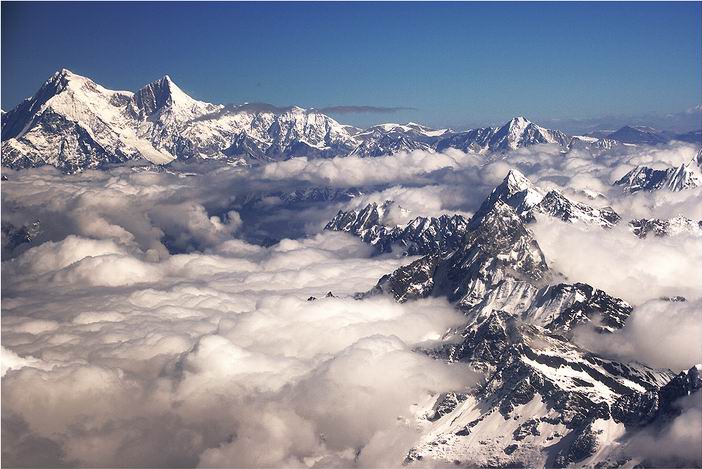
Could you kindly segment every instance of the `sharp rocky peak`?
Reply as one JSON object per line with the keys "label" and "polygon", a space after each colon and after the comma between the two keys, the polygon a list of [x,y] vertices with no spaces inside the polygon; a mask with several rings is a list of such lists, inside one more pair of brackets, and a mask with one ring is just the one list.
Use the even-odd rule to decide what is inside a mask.
{"label": "sharp rocky peak", "polygon": [[663,189],[675,192],[700,186],[702,182],[687,163],[676,167],[671,167],[664,169],[657,169],[645,166],[637,166],[613,184],[623,187],[626,192],[633,193],[644,191],[648,192]]}
{"label": "sharp rocky peak", "polygon": [[498,201],[502,202],[510,206],[521,216],[525,214],[533,207],[541,201],[545,195],[545,191],[531,183],[520,171],[512,169],[508,173],[504,179],[491,193],[482,204],[471,221],[472,226],[477,226],[485,215],[490,212]]}
{"label": "sharp rocky peak", "polygon": [[168,74],[161,78],[150,83],[139,90],[134,94],[133,101],[140,114],[144,117],[149,116],[168,106],[190,106],[199,103],[181,90],[172,80]]}
{"label": "sharp rocky peak", "polygon": [[518,116],[513,118],[509,121],[503,126],[512,129],[524,129],[529,125],[533,123],[523,116]]}

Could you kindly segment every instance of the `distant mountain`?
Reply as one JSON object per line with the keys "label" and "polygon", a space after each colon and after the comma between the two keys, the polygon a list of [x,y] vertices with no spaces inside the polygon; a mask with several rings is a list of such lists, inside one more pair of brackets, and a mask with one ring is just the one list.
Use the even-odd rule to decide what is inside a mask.
{"label": "distant mountain", "polygon": [[457,148],[464,151],[470,151],[480,153],[506,151],[537,144],[556,144],[566,147],[571,138],[557,130],[546,129],[535,124],[522,117],[516,117],[500,127],[489,127],[469,130],[464,132],[458,132],[447,135],[438,140],[435,146],[439,152],[448,148]]}
{"label": "distant mountain", "polygon": [[403,151],[422,150],[431,150],[441,137],[451,132],[447,129],[436,130],[414,123],[404,125],[396,124],[383,124],[371,127],[363,131],[358,132],[354,136],[361,143],[349,154],[364,157],[374,157],[393,154]]}
{"label": "distant mountain", "polygon": [[499,127],[487,127],[461,131],[434,129],[418,124],[383,124],[364,129],[343,125],[317,110],[297,107],[282,108],[260,103],[237,105],[212,104],[196,100],[186,94],[167,75],[134,92],[109,90],[88,79],[63,68],[45,82],[36,94],[2,116],[2,165],[17,169],[47,165],[55,166],[67,173],[143,159],[158,165],[178,159],[221,159],[239,162],[277,161],[302,156],[317,158],[344,156],[375,157],[416,150],[441,151],[452,148],[482,154],[499,153],[539,144],[556,144],[565,150],[584,149],[598,155],[624,144],[658,144],[674,138],[685,142],[699,142],[700,132],[674,136],[644,127],[625,127],[602,138],[583,136],[571,137],[558,130],[544,128],[522,117],[517,117]]}
{"label": "distant mountain", "polygon": [[405,255],[422,255],[434,252],[442,252],[454,249],[462,243],[468,228],[468,220],[459,215],[443,215],[439,217],[417,217],[405,225],[399,226],[387,226],[385,220],[386,213],[395,203],[387,200],[384,204],[371,203],[359,210],[341,211],[324,227],[327,230],[348,232],[357,236],[367,243],[375,247],[379,253],[390,252],[394,249],[400,249]]}
{"label": "distant mountain", "polygon": [[29,167],[50,164],[68,172],[122,162],[140,157],[157,164],[173,161],[174,157],[140,136],[138,127],[132,114],[134,110],[133,93],[107,90],[88,79],[71,73],[67,70],[61,70],[52,76],[35,95],[2,116],[2,157],[3,165],[15,168]]}
{"label": "distant mountain", "polygon": [[674,140],[701,145],[702,145],[702,130],[697,130],[689,132],[686,133],[678,134],[673,137]]}
{"label": "distant mountain", "polygon": [[613,184],[622,187],[626,191],[633,194],[640,191],[651,191],[664,189],[675,192],[687,189],[698,187],[702,184],[699,177],[695,173],[687,164],[683,164],[678,167],[663,169],[656,169],[645,166],[638,166],[627,173]]}
{"label": "distant mountain", "polygon": [[167,76],[147,85],[135,93],[108,90],[88,79],[64,69],[53,75],[35,95],[4,115],[2,121],[3,165],[15,168],[22,168],[49,164],[69,172],[142,158],[161,165],[177,158],[232,158],[243,157],[254,160],[273,160],[301,156],[335,156],[349,153],[358,145],[345,127],[324,114],[295,107],[280,111],[258,106],[223,106],[194,100],[186,94]]}
{"label": "distant mountain", "polygon": [[595,156],[599,156],[617,149],[622,149],[633,145],[628,145],[616,140],[604,137],[599,138],[592,136],[573,136],[567,146],[567,151],[578,150],[585,151]]}
{"label": "distant mountain", "polygon": [[668,142],[671,137],[650,127],[642,126],[625,126],[606,136],[609,139],[616,140],[624,143],[654,145]]}
{"label": "distant mountain", "polygon": [[655,145],[669,142],[673,140],[696,144],[702,144],[702,130],[698,130],[676,134],[672,132],[662,131],[646,126],[624,126],[616,131],[602,135],[593,135],[593,137],[603,137],[610,140],[614,140],[623,143],[645,145]]}
{"label": "distant mountain", "polygon": [[645,238],[650,234],[659,237],[675,236],[681,234],[687,234],[697,236],[702,236],[702,220],[698,221],[694,221],[686,217],[679,216],[667,220],[657,219],[636,219],[631,221],[629,225],[634,233],[641,238]]}

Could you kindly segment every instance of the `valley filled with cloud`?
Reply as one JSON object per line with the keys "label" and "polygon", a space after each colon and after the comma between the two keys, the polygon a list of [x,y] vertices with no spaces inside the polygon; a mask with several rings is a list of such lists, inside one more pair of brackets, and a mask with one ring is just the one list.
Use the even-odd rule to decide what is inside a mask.
{"label": "valley filled with cloud", "polygon": [[[390,200],[395,203],[380,222],[389,226],[403,225],[418,216],[461,215],[468,219],[510,170],[518,170],[543,190],[556,189],[576,201],[596,207],[611,206],[623,220],[611,229],[540,215],[529,226],[555,278],[589,284],[633,305],[633,314],[621,329],[603,336],[586,323],[575,330],[575,344],[609,359],[684,372],[701,362],[702,237],[696,231],[664,236],[635,237],[627,221],[644,218],[701,220],[700,188],[630,194],[612,184],[637,165],[665,168],[688,164],[698,151],[692,145],[673,143],[598,156],[582,151],[562,152],[556,145],[537,145],[490,158],[453,149],[440,154],[420,150],[379,158],[294,159],[248,167],[206,162],[155,167],[135,165],[66,175],[50,167],[3,172],[3,181],[2,346],[3,460],[11,465],[115,467],[120,466],[285,467],[306,466],[398,466],[426,435],[426,419],[439,395],[474,392],[490,377],[490,371],[467,361],[438,359],[432,351],[456,342],[455,332],[469,324],[468,316],[440,295],[399,303],[390,295],[357,295],[371,290],[384,275],[421,258],[395,251],[381,254],[353,234],[322,229],[336,213]],[[635,432],[616,448],[623,454],[660,437],[688,447],[702,442],[683,420],[699,425],[699,392],[681,404],[687,410],[658,429]],[[18,242],[18,227],[32,227],[31,235]]]}

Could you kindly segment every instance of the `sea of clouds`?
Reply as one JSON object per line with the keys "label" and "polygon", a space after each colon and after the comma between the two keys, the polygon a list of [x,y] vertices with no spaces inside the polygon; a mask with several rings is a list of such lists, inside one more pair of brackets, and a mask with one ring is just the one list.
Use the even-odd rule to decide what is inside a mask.
{"label": "sea of clouds", "polygon": [[[371,289],[380,277],[413,260],[395,253],[381,256],[349,234],[321,231],[336,211],[391,199],[404,209],[391,212],[389,222],[401,225],[413,217],[457,213],[469,216],[513,167],[544,188],[558,188],[573,198],[595,206],[611,205],[624,219],[623,225],[608,231],[543,219],[531,226],[550,266],[571,280],[587,282],[632,303],[636,309],[625,329],[604,341],[589,330],[578,331],[578,343],[606,356],[680,371],[702,361],[701,238],[684,236],[638,239],[624,226],[628,219],[647,217],[702,219],[701,189],[628,195],[611,184],[637,164],[662,167],[690,162],[696,149],[688,145],[670,145],[597,157],[576,150],[566,155],[548,145],[515,151],[497,160],[451,150],[441,154],[415,152],[380,158],[295,159],[247,169],[214,163],[176,165],[171,169],[123,167],[66,176],[50,168],[3,172],[10,180],[2,182],[2,221],[19,227],[39,220],[39,233],[30,243],[15,245],[3,238],[2,292],[2,458],[9,466],[219,466],[397,466],[419,436],[415,420],[437,393],[466,390],[478,384],[482,375],[461,364],[446,364],[421,353],[466,319],[441,297],[399,304],[382,295],[355,301],[353,294]],[[324,202],[286,202],[285,193],[315,186],[356,193]],[[698,441],[677,419],[660,437]],[[700,412],[700,403],[686,403],[681,419]],[[657,435],[642,434],[629,445],[637,449]],[[662,301],[661,296],[686,296],[687,302]]]}

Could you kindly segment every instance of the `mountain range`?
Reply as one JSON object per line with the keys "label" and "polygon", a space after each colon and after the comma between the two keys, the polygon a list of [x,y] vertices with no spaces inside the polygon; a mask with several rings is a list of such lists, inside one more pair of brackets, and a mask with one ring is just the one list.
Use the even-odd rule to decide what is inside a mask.
{"label": "mountain range", "polygon": [[[467,316],[467,324],[448,331],[438,347],[423,349],[424,353],[447,362],[463,362],[484,373],[486,379],[474,392],[441,394],[418,410],[416,420],[423,437],[408,453],[403,464],[423,466],[425,459],[440,464],[474,467],[651,467],[651,462],[625,451],[626,441],[638,432],[659,429],[679,414],[678,399],[701,391],[700,365],[681,373],[607,359],[582,348],[574,338],[577,329],[589,326],[604,338],[625,326],[634,308],[624,301],[585,283],[565,281],[561,274],[553,270],[529,228],[536,211],[572,223],[588,223],[608,229],[621,218],[610,208],[595,208],[573,202],[558,191],[545,191],[514,170],[484,200],[479,210],[469,220],[459,215],[413,219],[408,225],[391,227],[383,224],[393,202],[370,204],[362,209],[338,213],[325,228],[353,233],[385,253],[391,245],[402,247],[404,253],[424,256],[382,277],[371,291],[357,294],[358,298],[387,293],[400,302],[429,297],[445,297]],[[636,236],[645,237],[650,231],[661,237],[696,229],[687,218],[664,221],[635,220],[630,225]],[[664,301],[686,301],[682,297]]]}
{"label": "mountain range", "polygon": [[415,150],[442,151],[451,148],[483,154],[511,150],[537,144],[557,144],[566,151],[575,148],[610,149],[618,145],[655,144],[675,139],[700,142],[700,132],[677,136],[637,127],[625,127],[603,138],[588,136],[569,136],[558,130],[546,129],[519,116],[498,127],[488,127],[459,131],[448,129],[434,129],[418,124],[383,124],[364,129],[342,124],[317,110],[297,107],[281,108],[263,104],[223,105],[198,101],[187,95],[167,75],[134,92],[109,90],[87,78],[63,69],[50,77],[34,95],[2,115],[2,165],[14,169],[51,165],[67,173],[143,159],[155,164],[166,164],[174,160],[203,159],[220,159],[236,164],[281,160],[302,156],[317,158],[344,156],[374,157]]}

